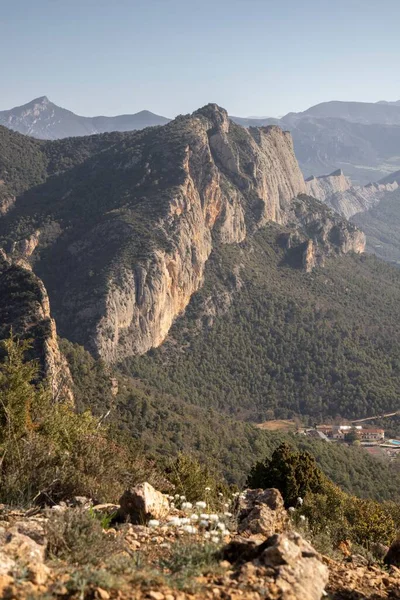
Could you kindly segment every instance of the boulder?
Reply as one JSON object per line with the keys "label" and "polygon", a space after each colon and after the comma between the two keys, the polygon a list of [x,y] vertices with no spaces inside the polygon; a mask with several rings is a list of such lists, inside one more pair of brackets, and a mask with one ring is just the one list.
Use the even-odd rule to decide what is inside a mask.
{"label": "boulder", "polygon": [[28,520],[22,521],[22,520],[14,523],[12,527],[8,530],[8,534],[15,535],[21,534],[30,538],[34,541],[41,546],[46,546],[47,542],[43,525],[39,522],[34,520]]}
{"label": "boulder", "polygon": [[44,562],[46,545],[42,544],[39,544],[30,537],[19,532],[9,530],[10,537],[2,549],[5,553],[13,559],[22,564],[26,564]]}
{"label": "boulder", "polygon": [[329,574],[328,568],[322,561],[320,557],[313,547],[298,534],[293,532],[288,532],[274,535],[258,545],[254,539],[235,538],[222,551],[223,558],[235,563],[239,570],[238,578],[241,583],[247,585],[250,581],[253,586],[258,582],[260,586],[271,591],[271,597],[281,600],[320,600],[324,593],[324,589],[328,582]]}
{"label": "boulder", "polygon": [[289,527],[289,518],[284,506],[283,498],[277,489],[272,488],[264,490],[246,490],[239,502],[238,533],[245,536],[256,535],[265,537],[269,537],[275,533],[281,533]]}
{"label": "boulder", "polygon": [[44,564],[47,541],[44,535],[43,529],[39,523],[27,521],[21,521],[15,523],[7,532],[7,536],[2,546],[0,553],[0,575],[7,580],[7,576],[14,575],[21,569],[25,572],[31,582],[38,585],[42,585],[47,581],[50,571],[48,567]]}
{"label": "boulder", "polygon": [[119,501],[120,507],[118,511],[118,519],[136,524],[145,524],[151,519],[162,519],[166,517],[169,511],[169,504],[167,498],[160,492],[156,490],[147,482],[145,482],[125,491]]}
{"label": "boulder", "polygon": [[286,598],[295,598],[299,600],[320,600],[323,594],[329,578],[329,572],[327,566],[323,564],[314,548],[297,533],[292,532],[285,534],[278,534],[269,539],[270,546],[264,550],[258,560],[260,564],[275,568],[275,584],[280,591],[282,600]]}

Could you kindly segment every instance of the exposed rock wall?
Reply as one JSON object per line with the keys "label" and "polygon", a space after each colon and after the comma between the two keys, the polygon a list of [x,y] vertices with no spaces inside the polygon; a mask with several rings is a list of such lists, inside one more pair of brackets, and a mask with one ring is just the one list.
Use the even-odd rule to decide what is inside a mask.
{"label": "exposed rock wall", "polygon": [[365,212],[376,205],[388,194],[398,189],[399,185],[397,181],[393,181],[385,183],[371,183],[365,186],[353,186],[350,180],[343,173],[340,169],[328,175],[317,177],[311,177],[306,180],[307,193],[312,196],[325,203],[331,208],[343,216],[348,219],[360,212]]}
{"label": "exposed rock wall", "polygon": [[366,211],[380,203],[386,195],[396,190],[399,186],[397,182],[387,184],[370,183],[366,186],[354,186],[343,192],[337,192],[326,200],[327,204],[337,212],[348,219],[358,213]]}
{"label": "exposed rock wall", "polygon": [[323,266],[326,258],[334,253],[346,254],[352,252],[359,254],[365,251],[366,241],[365,234],[355,226],[339,216],[324,205],[307,196],[298,198],[293,201],[290,213],[290,222],[296,225],[295,230],[296,242],[290,240],[289,244],[293,250],[299,242],[302,255],[302,264],[306,271],[310,272],[317,266]]}
{"label": "exposed rock wall", "polygon": [[41,377],[46,378],[50,384],[54,401],[73,402],[72,379],[66,359],[61,353],[58,345],[55,321],[51,318],[49,300],[46,290],[41,280],[33,274],[28,264],[20,260],[18,264],[13,264],[2,250],[0,256],[0,337],[3,338],[9,334],[11,327],[14,334],[33,340],[32,356],[39,360],[41,368]]}
{"label": "exposed rock wall", "polygon": [[324,202],[335,193],[340,192],[344,192],[353,186],[352,185],[351,180],[346,177],[341,169],[332,172],[330,175],[320,176],[318,177],[312,176],[305,181],[308,195],[312,196]]}
{"label": "exposed rock wall", "polygon": [[[243,241],[248,232],[270,221],[281,223],[286,221],[288,208],[292,199],[305,191],[305,184],[294,154],[291,136],[276,127],[271,127],[247,131],[230,122],[225,111],[211,104],[193,115],[191,127],[196,133],[196,145],[194,149],[187,145],[181,166],[185,178],[170,197],[168,209],[160,227],[167,231],[171,244],[171,250],[156,249],[148,260],[123,269],[109,282],[104,314],[99,321],[92,342],[96,353],[111,362],[130,354],[143,353],[163,342],[174,320],[187,306],[193,293],[202,285],[205,265],[215,241],[221,243],[237,243]],[[239,135],[245,140],[236,140]]]}

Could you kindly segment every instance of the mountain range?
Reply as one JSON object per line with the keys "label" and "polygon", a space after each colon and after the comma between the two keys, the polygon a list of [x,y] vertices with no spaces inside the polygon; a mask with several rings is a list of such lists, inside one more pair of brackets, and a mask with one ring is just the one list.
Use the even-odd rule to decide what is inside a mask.
{"label": "mountain range", "polygon": [[[162,126],[131,132],[117,132],[55,140],[38,140],[0,126],[0,269],[2,338],[12,326],[15,334],[35,337],[35,351],[55,389],[70,387],[79,408],[96,407],[104,415],[111,409],[119,425],[151,452],[173,454],[184,447],[196,452],[206,449],[210,459],[232,480],[238,480],[263,446],[263,435],[247,422],[301,415],[304,420],[360,416],[395,408],[400,391],[400,270],[364,254],[365,236],[357,226],[311,195],[319,192],[308,188],[295,156],[291,135],[275,125],[258,128],[244,128],[229,119],[226,110],[211,104]],[[63,351],[68,359],[69,372],[62,359]]]}
{"label": "mountain range", "polygon": [[110,117],[103,116],[87,117],[79,116],[70,111],[60,107],[51,102],[47,97],[43,96],[24,105],[0,112],[0,124],[23,134],[32,136],[39,139],[58,139],[68,137],[82,136],[114,131],[130,131],[167,123],[169,119],[144,110],[135,114]]}
{"label": "mountain range", "polygon": [[240,124],[247,127],[275,124],[292,133],[297,158],[305,177],[324,175],[339,168],[357,184],[364,185],[372,181],[377,181],[400,168],[399,152],[400,142],[400,101],[375,103],[349,102],[332,101],[319,104],[299,113],[289,113],[280,119],[249,119],[233,118]]}
{"label": "mountain range", "polygon": [[[342,102],[324,102],[299,113],[290,113],[280,119],[264,118],[244,118],[232,116],[232,120],[245,127],[256,127],[275,124],[292,133],[296,155],[305,177],[323,175],[340,168],[358,184],[363,185],[372,181],[376,181],[400,169],[400,162],[398,149],[400,145],[400,106],[398,102],[390,103],[376,103]],[[58,139],[66,137],[89,135],[114,131],[126,131],[139,130],[149,126],[162,125],[167,123],[169,119],[146,111],[142,111],[133,115],[124,115],[113,117],[85,117],[79,116],[50,102],[47,97],[43,96],[22,106],[0,112],[0,124],[19,132],[40,139]]]}

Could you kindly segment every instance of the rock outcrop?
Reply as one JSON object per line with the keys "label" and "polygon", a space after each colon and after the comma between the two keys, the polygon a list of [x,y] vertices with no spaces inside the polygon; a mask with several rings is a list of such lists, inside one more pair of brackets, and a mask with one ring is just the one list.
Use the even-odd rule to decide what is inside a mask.
{"label": "rock outcrop", "polygon": [[308,195],[316,198],[324,202],[335,193],[340,192],[344,192],[353,186],[350,179],[346,177],[340,168],[329,175],[320,176],[318,177],[312,176],[305,180]]}
{"label": "rock outcrop", "polygon": [[237,555],[237,562],[240,566],[238,580],[242,582],[251,581],[254,587],[258,584],[269,591],[268,597],[285,600],[320,600],[325,594],[325,590],[329,577],[329,571],[314,548],[297,533],[293,531],[274,535],[270,537],[262,543],[256,544],[251,540],[244,540],[240,543],[234,539],[223,551],[225,555],[231,562],[235,551]]}
{"label": "rock outcrop", "polygon": [[259,535],[264,537],[269,537],[275,533],[279,533],[288,528],[289,522],[288,515],[285,509],[282,496],[278,490],[273,488],[264,490],[260,489],[252,490],[245,490],[239,500],[238,529],[238,533],[245,536],[250,536]]}
{"label": "rock outcrop", "polygon": [[325,203],[336,212],[348,219],[358,213],[366,211],[375,206],[384,199],[386,195],[398,189],[399,185],[397,181],[372,183],[365,186],[352,186],[351,181],[345,177],[342,171],[338,170],[328,176],[312,177],[306,180],[307,193],[312,196]]}
{"label": "rock outcrop", "polygon": [[166,517],[169,512],[169,503],[165,496],[154,488],[148,482],[137,485],[133,488],[124,492],[119,501],[120,507],[118,511],[118,519],[125,521],[129,520],[133,524],[142,524],[146,523],[151,519],[161,519]]}
{"label": "rock outcrop", "polygon": [[3,251],[0,254],[0,339],[8,336],[11,328],[14,334],[33,341],[32,356],[39,360],[41,368],[41,377],[47,379],[50,384],[54,401],[73,401],[72,379],[67,362],[59,349],[55,322],[50,315],[50,308],[48,296],[42,281],[31,271],[28,264],[21,261],[13,264]]}
{"label": "rock outcrop", "polygon": [[292,232],[287,235],[285,244],[295,265],[303,268],[308,272],[312,271],[316,266],[323,266],[327,257],[336,254],[346,254],[352,252],[359,254],[365,251],[366,241],[365,234],[354,225],[334,212],[325,205],[308,196],[296,198],[292,203],[289,221],[293,227]]}

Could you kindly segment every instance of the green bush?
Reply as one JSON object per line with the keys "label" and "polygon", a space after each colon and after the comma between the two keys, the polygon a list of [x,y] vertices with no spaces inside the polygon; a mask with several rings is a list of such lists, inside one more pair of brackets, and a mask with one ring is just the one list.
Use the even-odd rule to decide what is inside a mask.
{"label": "green bush", "polygon": [[50,504],[75,495],[85,495],[100,501],[117,501],[126,487],[145,479],[157,485],[160,480],[152,464],[147,461],[132,447],[113,440],[108,430],[88,411],[78,415],[69,403],[54,402],[45,386],[35,384],[37,365],[34,361],[25,360],[25,354],[29,347],[28,342],[21,342],[11,336],[3,342],[5,360],[0,364],[0,477],[0,501],[10,504],[28,504],[34,501],[44,504]]}
{"label": "green bush", "polygon": [[248,484],[252,487],[275,487],[281,491],[286,506],[296,508],[291,513],[295,525],[300,526],[304,517],[312,540],[319,540],[325,547],[329,545],[334,549],[342,542],[348,540],[367,549],[374,543],[391,544],[400,525],[400,505],[387,502],[380,503],[369,499],[362,499],[343,491],[328,479],[308,452],[297,452],[287,444],[281,444],[275,451],[271,458],[255,465],[249,477]]}
{"label": "green bush", "polygon": [[286,507],[292,506],[296,506],[299,497],[303,499],[309,493],[317,493],[323,490],[325,478],[317,465],[313,456],[307,452],[296,452],[287,443],[282,443],[273,453],[271,459],[267,459],[263,462],[257,463],[253,468],[249,476],[247,483],[247,487],[258,488],[276,488],[281,491]]}
{"label": "green bush", "polygon": [[193,502],[201,500],[206,501],[209,506],[214,506],[220,502],[218,494],[226,494],[228,491],[227,485],[223,482],[217,482],[216,478],[211,473],[207,466],[203,465],[197,460],[189,455],[179,454],[176,459],[170,461],[166,469],[166,474],[168,481],[174,485],[175,492],[180,495],[184,495],[188,501]]}

